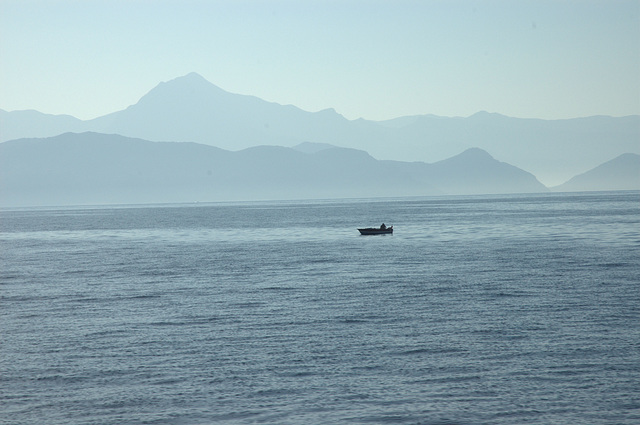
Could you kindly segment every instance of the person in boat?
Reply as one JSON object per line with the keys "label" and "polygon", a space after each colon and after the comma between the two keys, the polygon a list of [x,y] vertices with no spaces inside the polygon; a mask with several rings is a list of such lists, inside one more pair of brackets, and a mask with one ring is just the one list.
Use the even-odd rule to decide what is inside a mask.
{"label": "person in boat", "polygon": [[383,222],[382,225],[380,227],[381,230],[385,230],[386,228],[386,226]]}

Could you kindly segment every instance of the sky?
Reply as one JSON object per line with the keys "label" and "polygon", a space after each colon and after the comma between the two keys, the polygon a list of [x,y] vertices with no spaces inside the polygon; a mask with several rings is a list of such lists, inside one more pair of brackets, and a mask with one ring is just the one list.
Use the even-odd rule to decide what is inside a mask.
{"label": "sky", "polygon": [[409,115],[469,116],[481,110],[522,118],[562,119],[595,115],[622,116],[640,114],[640,1],[594,0],[504,0],[500,1],[360,0],[307,1],[301,0],[211,0],[0,0],[0,108],[8,111],[30,109],[52,114],[69,114],[85,120],[127,108],[159,83],[194,71],[226,91],[256,96],[280,104],[292,104],[310,112],[331,108],[350,119],[382,120]]}

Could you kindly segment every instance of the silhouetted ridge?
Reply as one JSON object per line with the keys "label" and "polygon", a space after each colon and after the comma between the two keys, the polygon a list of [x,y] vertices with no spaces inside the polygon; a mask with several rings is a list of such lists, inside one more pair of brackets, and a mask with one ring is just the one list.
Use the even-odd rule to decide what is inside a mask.
{"label": "silhouetted ridge", "polygon": [[[185,76],[179,77],[169,81],[160,83],[153,89],[141,98],[138,103],[129,107],[134,108],[146,105],[154,106],[156,107],[161,106],[171,108],[188,107],[190,103],[211,103],[211,96],[218,97],[227,93],[217,86],[211,83],[196,73],[191,73]],[[154,105],[154,103],[160,103],[163,105]]]}
{"label": "silhouetted ridge", "polygon": [[460,154],[450,159],[452,160],[461,161],[473,160],[492,161],[496,161],[489,153],[482,149],[478,148],[469,148]]}
{"label": "silhouetted ridge", "polygon": [[478,148],[470,148],[460,154],[448,159],[431,164],[430,175],[430,180],[437,187],[448,193],[468,194],[481,193],[507,193],[530,192],[543,192],[549,190],[538,181],[534,175],[509,164],[496,160],[487,152]]}
{"label": "silhouetted ridge", "polygon": [[553,190],[558,191],[578,191],[601,190],[640,190],[640,155],[629,153],[625,153],[586,172],[578,175],[561,185],[554,187]]}
{"label": "silhouetted ridge", "polygon": [[38,113],[0,112],[0,136],[2,141],[26,137],[49,137],[68,131],[78,132],[87,131],[122,135],[154,141],[196,142],[234,151],[258,145],[296,146],[303,142],[323,143],[363,150],[380,160],[433,162],[450,158],[474,146],[489,152],[504,161],[532,172],[547,184],[558,184],[599,163],[603,157],[611,158],[624,152],[640,154],[640,116],[618,117],[595,117],[561,120],[521,119],[482,111],[468,117],[439,117],[431,115],[417,115],[379,122],[361,119],[348,120],[331,108],[311,113],[292,105],[282,105],[252,96],[230,93],[211,83],[197,73],[190,73],[157,85],[135,104],[126,109],[88,121],[75,120],[70,117],[52,116]]}
{"label": "silhouetted ridge", "polygon": [[431,195],[520,192],[540,192],[547,189],[532,176],[515,167],[496,161],[480,149],[472,149],[450,160],[448,165],[443,161],[435,164],[377,160],[362,150],[325,146],[307,146],[313,148],[324,148],[311,153],[280,146],[257,146],[234,152],[196,143],[172,142],[154,142],[117,135],[88,132],[79,134],[67,133],[47,139],[18,139],[0,144],[0,205],[7,206],[186,202],[203,201],[340,198]]}

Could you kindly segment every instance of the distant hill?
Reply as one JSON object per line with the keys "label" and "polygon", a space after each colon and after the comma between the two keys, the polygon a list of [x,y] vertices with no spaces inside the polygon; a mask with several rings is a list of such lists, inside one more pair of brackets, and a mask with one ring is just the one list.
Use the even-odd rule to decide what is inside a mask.
{"label": "distant hill", "polygon": [[555,191],[569,192],[574,191],[613,190],[640,190],[640,155],[630,153],[626,153],[600,165],[584,173],[578,175],[561,185],[551,188]]}
{"label": "distant hill", "polygon": [[379,160],[436,162],[447,159],[469,148],[478,147],[513,165],[531,172],[548,185],[558,184],[585,170],[599,165],[603,156],[612,158],[623,153],[640,153],[640,116],[614,117],[599,116],[564,120],[523,119],[482,112],[466,118],[451,118],[428,115],[409,116],[386,121],[348,120],[332,109],[310,113],[291,105],[281,105],[250,96],[229,93],[209,82],[195,72],[167,82],[161,83],[128,108],[88,121],[82,121],[66,116],[45,115],[31,111],[0,112],[1,141],[29,137],[50,137],[66,132],[89,131],[121,135],[155,141],[196,142],[234,151],[260,145],[296,146],[305,142],[327,144],[366,151]]}
{"label": "distant hill", "polygon": [[154,142],[121,136],[87,132],[82,134],[68,133],[49,138],[13,140],[0,144],[0,206],[15,206],[102,204],[128,204],[207,201],[413,196],[467,193],[540,192],[547,189],[530,174],[496,160],[482,150],[474,149],[449,160],[434,164],[418,162],[378,161],[362,150],[325,146],[307,153],[296,149],[276,146],[258,146],[234,152],[197,143]]}
{"label": "distant hill", "polygon": [[482,194],[497,193],[543,192],[548,189],[542,186],[535,176],[507,163],[497,161],[484,150],[477,148],[471,148],[459,155],[436,163],[431,166],[428,173],[429,179],[435,186],[448,193]]}
{"label": "distant hill", "polygon": [[48,137],[60,134],[66,132],[80,132],[85,131],[86,123],[74,117],[67,115],[51,115],[32,110],[18,111],[7,112],[7,111],[0,109],[0,141],[6,141],[21,138]]}

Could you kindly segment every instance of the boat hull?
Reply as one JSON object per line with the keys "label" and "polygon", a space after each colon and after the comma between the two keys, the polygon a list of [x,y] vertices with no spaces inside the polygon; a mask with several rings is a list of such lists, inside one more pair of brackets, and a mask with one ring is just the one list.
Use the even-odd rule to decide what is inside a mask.
{"label": "boat hull", "polygon": [[358,231],[359,231],[361,235],[372,235],[387,234],[391,234],[393,233],[393,229],[394,228],[390,227],[385,229],[375,228],[359,228]]}

